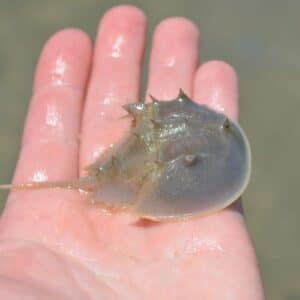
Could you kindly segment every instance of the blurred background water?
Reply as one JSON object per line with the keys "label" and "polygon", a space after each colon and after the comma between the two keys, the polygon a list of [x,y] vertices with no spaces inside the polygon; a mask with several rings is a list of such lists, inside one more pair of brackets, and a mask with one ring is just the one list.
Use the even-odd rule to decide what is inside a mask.
{"label": "blurred background water", "polygon": [[[299,255],[300,239],[297,231],[300,227],[299,174],[300,135],[299,131],[300,48],[300,1],[285,1],[273,0],[265,1],[253,0],[199,1],[160,0],[140,1],[129,2],[144,9],[149,19],[149,34],[153,31],[154,25],[167,16],[181,15],[190,18],[200,27],[202,39],[202,61],[216,58],[225,60],[236,68],[240,77],[241,111],[241,122],[249,136],[253,153],[253,169],[252,180],[244,198],[247,223],[255,243],[268,299],[277,300],[281,299],[292,300],[300,299],[300,262]],[[65,27],[81,27],[94,38],[99,18],[110,6],[123,3],[119,1],[75,0],[71,1],[63,0],[28,0],[24,1],[10,0],[1,0],[0,5],[0,176],[0,182],[9,182],[13,173],[20,145],[20,138],[31,91],[32,77],[36,61],[42,46],[49,36],[56,31]],[[3,206],[6,193],[0,193],[0,206]]]}

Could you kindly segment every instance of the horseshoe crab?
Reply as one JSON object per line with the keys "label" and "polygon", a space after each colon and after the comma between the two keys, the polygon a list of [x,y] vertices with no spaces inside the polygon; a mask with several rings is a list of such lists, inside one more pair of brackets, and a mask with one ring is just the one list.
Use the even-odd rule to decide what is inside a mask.
{"label": "horseshoe crab", "polygon": [[136,214],[143,218],[159,221],[174,220],[205,214],[219,210],[229,205],[242,194],[248,183],[250,175],[250,149],[247,137],[239,125],[224,115],[192,101],[185,93],[181,91],[175,99],[168,101],[160,101],[152,98],[152,103],[137,102],[125,105],[124,108],[132,118],[132,127],[125,139],[88,168],[88,176],[73,181],[57,182],[33,182],[11,185],[1,185],[0,189],[57,188],[79,189],[87,192],[92,202],[113,210],[122,210]]}

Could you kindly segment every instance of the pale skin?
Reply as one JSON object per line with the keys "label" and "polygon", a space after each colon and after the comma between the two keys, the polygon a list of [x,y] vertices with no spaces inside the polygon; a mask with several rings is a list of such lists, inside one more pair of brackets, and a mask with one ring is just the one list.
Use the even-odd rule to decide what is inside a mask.
{"label": "pale skin", "polygon": [[[124,213],[108,213],[96,205],[89,204],[85,196],[74,190],[46,189],[30,191],[11,191],[0,224],[0,299],[223,299],[264,299],[256,256],[238,203],[219,212],[207,216],[179,222],[157,223],[140,221],[137,217]],[[93,162],[111,145],[120,140],[129,126],[129,119],[119,119],[124,114],[121,109],[122,104],[138,99],[142,59],[145,42],[146,18],[140,10],[131,6],[118,6],[108,11],[101,20],[94,48],[86,34],[77,29],[66,29],[54,35],[46,44],[41,54],[36,70],[32,97],[24,130],[22,146],[14,178],[14,183],[35,180],[64,180],[86,175],[84,168]],[[199,31],[191,21],[178,17],[164,20],[155,28],[148,71],[147,99],[149,93],[160,99],[175,98],[180,87],[196,101],[226,114],[231,118],[238,120],[238,95],[237,76],[232,67],[222,61],[211,61],[199,66]]]}

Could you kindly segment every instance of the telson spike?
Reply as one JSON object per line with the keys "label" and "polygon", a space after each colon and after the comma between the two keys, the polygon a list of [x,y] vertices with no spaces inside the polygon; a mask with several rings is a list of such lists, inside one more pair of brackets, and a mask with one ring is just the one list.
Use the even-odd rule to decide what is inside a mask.
{"label": "telson spike", "polygon": [[230,122],[228,118],[226,118],[223,123],[222,128],[227,130],[228,129],[230,128]]}
{"label": "telson spike", "polygon": [[35,182],[36,181],[31,182],[12,184],[6,184],[0,185],[0,190],[18,190],[39,189],[59,188],[68,189],[76,189],[89,190],[98,184],[97,183],[96,177],[90,176],[72,180],[48,182],[49,181]]}
{"label": "telson spike", "polygon": [[134,116],[135,114],[131,103],[127,104],[126,104],[121,107],[131,116]]}
{"label": "telson spike", "polygon": [[123,109],[130,114],[131,112],[130,105],[128,104],[126,104],[122,106]]}
{"label": "telson spike", "polygon": [[187,96],[181,87],[179,90],[179,93],[178,98],[187,98]]}
{"label": "telson spike", "polygon": [[123,109],[128,112],[129,115],[135,118],[135,117],[144,112],[142,111],[144,111],[146,107],[144,103],[131,103],[123,105]]}
{"label": "telson spike", "polygon": [[159,102],[158,99],[156,99],[153,95],[149,94],[149,96],[151,100],[154,104],[157,104]]}

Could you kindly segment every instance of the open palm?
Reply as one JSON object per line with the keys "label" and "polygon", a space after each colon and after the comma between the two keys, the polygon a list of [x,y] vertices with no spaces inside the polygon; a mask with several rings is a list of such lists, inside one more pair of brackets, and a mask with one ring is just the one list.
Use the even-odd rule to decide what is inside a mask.
{"label": "open palm", "polygon": [[[263,299],[263,295],[255,255],[240,211],[236,205],[211,215],[183,222],[167,223],[145,222],[125,213],[109,214],[98,206],[89,204],[78,191],[49,189],[45,190],[15,191],[10,193],[0,224],[0,299],[252,299]],[[94,50],[86,33],[73,29],[66,29],[54,35],[47,43],[43,50],[37,67],[32,98],[24,131],[23,142],[14,182],[38,180],[62,180],[84,175],[86,166],[92,163],[112,144],[118,141],[129,127],[129,120],[122,118],[122,105],[139,99],[140,76],[145,39],[146,21],[142,11],[130,6],[119,6],[108,11],[101,21]],[[183,18],[168,18],[158,25],[154,34],[150,61],[147,92],[160,99],[175,98],[180,87],[194,99],[228,115],[235,120],[238,116],[238,92],[236,75],[232,68],[223,62],[214,61],[198,66],[199,36],[197,28],[189,21]]]}

